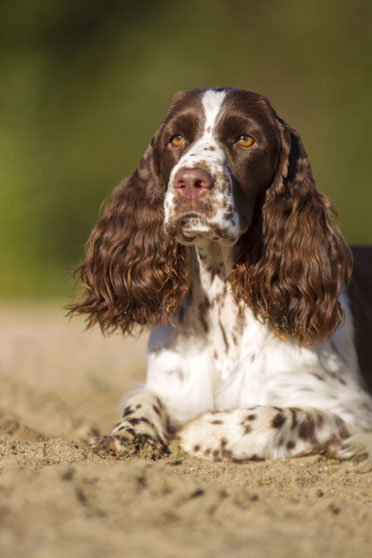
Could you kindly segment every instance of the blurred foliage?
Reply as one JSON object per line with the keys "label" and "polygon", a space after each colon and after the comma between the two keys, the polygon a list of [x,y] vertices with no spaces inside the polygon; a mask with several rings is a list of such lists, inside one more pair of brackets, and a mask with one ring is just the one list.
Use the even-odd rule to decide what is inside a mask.
{"label": "blurred foliage", "polygon": [[101,202],[121,178],[132,173],[176,91],[189,88],[227,85],[253,90],[268,96],[279,115],[299,130],[310,158],[319,189],[330,197],[338,209],[343,232],[351,243],[366,243],[372,240],[370,169],[370,154],[372,150],[372,4],[369,0],[300,2],[296,0],[228,2],[224,0],[191,0],[182,3],[144,0],[135,3],[122,0],[80,2],[76,0],[2,0],[0,7],[0,65],[1,73],[0,104],[1,123],[0,136],[0,241],[1,259],[0,292],[2,296],[62,296],[71,292],[71,278],[68,270],[82,260],[84,243],[98,215]]}

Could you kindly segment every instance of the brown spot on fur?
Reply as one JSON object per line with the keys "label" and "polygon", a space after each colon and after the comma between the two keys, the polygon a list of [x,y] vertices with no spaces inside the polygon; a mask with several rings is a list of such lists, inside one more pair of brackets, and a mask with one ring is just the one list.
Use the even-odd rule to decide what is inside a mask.
{"label": "brown spot on fur", "polygon": [[220,444],[221,448],[225,448],[227,444],[227,440],[224,438],[222,438],[220,442]]}
{"label": "brown spot on fur", "polygon": [[178,311],[178,320],[180,324],[182,324],[184,323],[185,315],[185,304],[181,305],[181,306]]}
{"label": "brown spot on fur", "polygon": [[344,422],[340,417],[336,416],[335,418],[336,424],[339,430],[339,435],[340,433],[341,438],[346,438],[350,436],[350,434]]}
{"label": "brown spot on fur", "polygon": [[159,407],[159,409],[164,410],[164,406],[162,402],[159,398],[160,397],[155,397],[157,403]]}
{"label": "brown spot on fur", "polygon": [[211,420],[211,424],[223,424],[223,421],[218,419],[216,419],[212,421]]}
{"label": "brown spot on fur", "polygon": [[195,444],[193,447],[193,451],[196,452],[200,450],[201,448],[202,447],[198,444]]}
{"label": "brown spot on fur", "polygon": [[139,418],[132,418],[128,419],[128,421],[131,425],[135,425],[139,424],[140,420]]}
{"label": "brown spot on fur", "polygon": [[296,427],[298,423],[297,410],[296,408],[290,407],[289,410],[291,413],[292,417],[291,430],[292,430]]}
{"label": "brown spot on fur", "polygon": [[158,416],[161,416],[161,413],[159,408],[155,405],[153,405],[153,409]]}
{"label": "brown spot on fur", "polygon": [[288,441],[287,446],[286,446],[288,450],[289,450],[293,449],[296,445],[296,444],[293,440],[289,440],[291,441]]}
{"label": "brown spot on fur", "polygon": [[124,410],[123,414],[123,418],[129,416],[131,414],[133,414],[134,410],[135,409],[133,409],[129,406],[127,406]]}
{"label": "brown spot on fur", "polygon": [[171,374],[175,376],[179,378],[178,379],[182,382],[184,378],[184,375],[182,370],[178,368],[175,369],[170,371],[170,375]]}
{"label": "brown spot on fur", "polygon": [[199,322],[200,322],[205,333],[209,332],[209,327],[207,319],[207,311],[208,311],[210,307],[210,303],[207,297],[205,297],[205,299],[199,303],[198,308],[198,312]]}
{"label": "brown spot on fur", "polygon": [[152,426],[154,426],[152,422],[147,418],[145,417],[141,417],[139,420],[140,422],[148,424]]}
{"label": "brown spot on fur", "polygon": [[226,350],[227,353],[229,349],[228,339],[227,341],[227,339],[226,332],[220,320],[219,321],[219,327],[220,327],[224,342]]}
{"label": "brown spot on fur", "polygon": [[312,417],[308,415],[300,425],[299,427],[298,434],[301,439],[306,440],[314,440],[315,423]]}
{"label": "brown spot on fur", "polygon": [[242,331],[245,325],[246,321],[246,315],[245,308],[240,303],[238,310],[238,314],[236,322],[236,328],[240,331]]}
{"label": "brown spot on fur", "polygon": [[252,426],[249,424],[247,424],[243,423],[242,425],[243,431],[243,435],[245,435],[249,434],[252,430]]}
{"label": "brown spot on fur", "polygon": [[249,420],[255,420],[256,418],[256,414],[250,414],[248,415],[247,415],[246,419]]}
{"label": "brown spot on fur", "polygon": [[286,420],[286,418],[282,412],[278,412],[272,421],[272,427],[275,428],[281,428],[285,422]]}
{"label": "brown spot on fur", "polygon": [[336,436],[331,436],[327,441],[322,444],[318,451],[322,454],[329,458],[336,456],[341,446],[341,442],[339,438]]}
{"label": "brown spot on fur", "polygon": [[229,450],[223,449],[221,453],[222,457],[227,460],[231,460],[233,455],[231,451]]}
{"label": "brown spot on fur", "polygon": [[210,456],[211,452],[211,450],[212,449],[208,448],[204,451],[204,455],[207,457]]}
{"label": "brown spot on fur", "polygon": [[133,436],[135,436],[135,430],[132,428],[128,428],[126,431]]}
{"label": "brown spot on fur", "polygon": [[321,413],[317,413],[315,417],[316,426],[317,428],[321,428],[323,426],[324,422],[324,417]]}
{"label": "brown spot on fur", "polygon": [[213,459],[216,461],[220,461],[220,454],[219,450],[214,450],[213,453]]}

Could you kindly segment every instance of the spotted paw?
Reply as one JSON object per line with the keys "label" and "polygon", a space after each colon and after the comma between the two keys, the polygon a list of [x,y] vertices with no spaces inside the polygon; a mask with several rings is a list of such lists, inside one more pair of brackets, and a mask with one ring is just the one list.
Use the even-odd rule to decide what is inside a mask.
{"label": "spotted paw", "polygon": [[167,448],[168,434],[168,424],[169,420],[165,407],[159,398],[151,393],[145,392],[141,392],[134,395],[128,400],[123,412],[122,418],[114,427],[111,434],[95,439],[92,443],[93,449],[95,453],[102,456],[126,457],[137,455],[145,458],[156,459],[169,452]]}
{"label": "spotted paw", "polygon": [[93,452],[98,455],[105,456],[109,455],[113,456],[117,456],[117,449],[115,437],[110,435],[105,435],[107,436],[98,437],[90,440],[90,445],[92,446]]}
{"label": "spotted paw", "polygon": [[95,440],[92,444],[94,453],[103,457],[110,456],[118,458],[127,458],[133,456],[137,456],[150,459],[157,459],[169,453],[167,446],[160,441],[145,433],[133,433],[124,432],[121,434],[113,434],[104,436]]}

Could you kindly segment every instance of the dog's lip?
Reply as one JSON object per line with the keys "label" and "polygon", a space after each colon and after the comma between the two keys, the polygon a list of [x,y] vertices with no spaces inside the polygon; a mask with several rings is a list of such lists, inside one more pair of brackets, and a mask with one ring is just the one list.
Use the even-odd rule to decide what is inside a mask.
{"label": "dog's lip", "polygon": [[180,217],[177,228],[185,237],[202,235],[209,234],[213,230],[213,226],[206,220],[201,216],[197,214],[189,214],[184,216]]}
{"label": "dog's lip", "polygon": [[198,224],[200,225],[203,224],[205,225],[205,223],[202,223],[203,219],[201,216],[195,213],[191,213],[193,214],[188,214],[180,217],[179,222],[180,226],[183,227],[191,227]]}
{"label": "dog's lip", "polygon": [[230,246],[235,244],[238,237],[233,234],[229,234],[229,228],[225,227],[219,228],[214,222],[209,220],[206,216],[195,211],[190,211],[178,215],[176,219],[174,217],[166,226],[166,231],[169,236],[175,238],[182,243],[189,245],[206,240],[213,241],[217,241]]}
{"label": "dog's lip", "polygon": [[195,212],[191,212],[179,216],[170,229],[170,232],[172,236],[183,238],[188,241],[191,241],[198,237],[205,237],[207,238],[215,234],[213,230],[213,225],[206,220],[205,217]]}

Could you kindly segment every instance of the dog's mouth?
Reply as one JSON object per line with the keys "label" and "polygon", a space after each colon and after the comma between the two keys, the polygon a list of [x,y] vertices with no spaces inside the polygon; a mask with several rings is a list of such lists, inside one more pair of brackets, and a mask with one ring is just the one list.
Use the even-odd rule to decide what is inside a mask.
{"label": "dog's mouth", "polygon": [[168,223],[166,230],[167,234],[177,239],[182,244],[188,245],[197,244],[206,240],[211,241],[226,243],[230,245],[235,243],[237,239],[230,236],[227,229],[223,228],[215,223],[210,221],[203,216],[195,212],[179,215],[176,219],[172,220],[172,223]]}
{"label": "dog's mouth", "polygon": [[184,214],[179,216],[171,222],[167,228],[168,234],[176,238],[182,243],[192,244],[199,238],[210,238],[215,236],[212,225],[208,222],[206,218],[195,212]]}
{"label": "dog's mouth", "polygon": [[179,217],[178,229],[182,231],[186,236],[197,233],[208,232],[211,228],[211,227],[207,220],[200,215],[196,213],[190,213]]}

